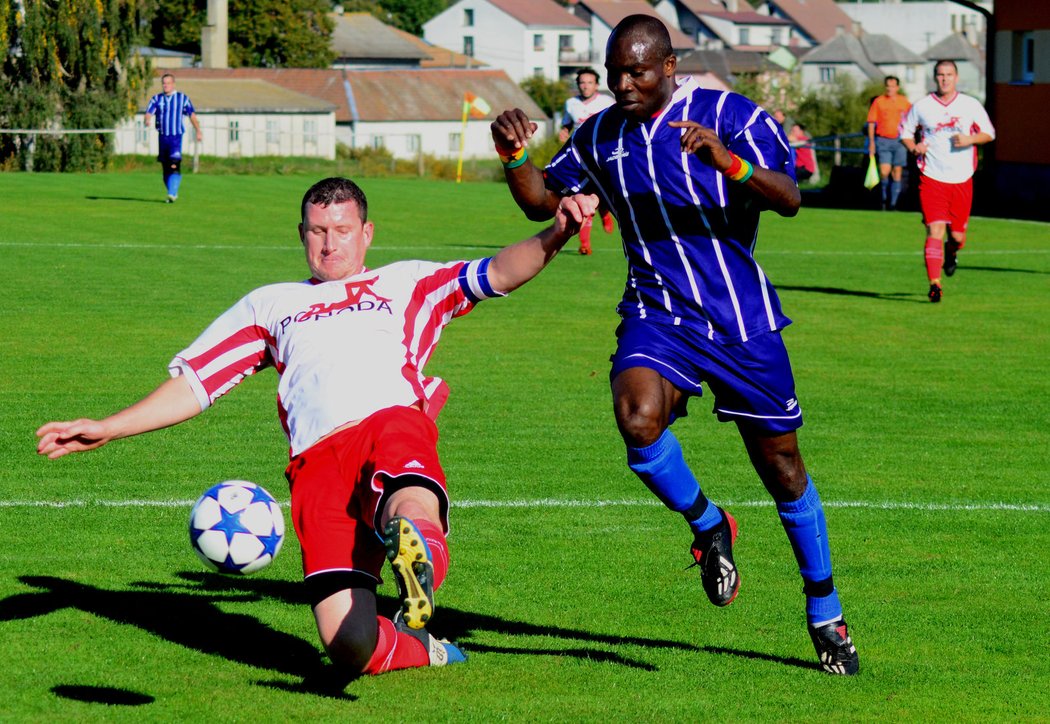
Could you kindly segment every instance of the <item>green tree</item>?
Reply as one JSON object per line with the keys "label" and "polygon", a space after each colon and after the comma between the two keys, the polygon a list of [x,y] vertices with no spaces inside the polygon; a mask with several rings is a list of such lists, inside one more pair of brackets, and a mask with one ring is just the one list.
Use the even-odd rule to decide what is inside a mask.
{"label": "green tree", "polygon": [[448,7],[446,0],[380,0],[376,3],[386,15],[379,15],[380,19],[403,30],[418,36],[422,36],[424,23]]}
{"label": "green tree", "polygon": [[[23,2],[0,0],[0,35],[5,53],[0,70],[0,128],[55,129],[109,128],[133,114],[150,70],[136,51],[144,42],[146,0],[39,0]],[[39,170],[100,170],[105,165],[112,148],[112,137],[106,134],[52,136],[10,135],[0,136],[0,163],[3,167],[32,168]]]}
{"label": "green tree", "polygon": [[[318,68],[328,67],[334,59],[330,41],[334,24],[327,14],[331,9],[330,0],[231,0],[228,7],[229,61],[232,67],[295,67]],[[202,27],[206,22],[207,0],[151,0],[157,4],[152,26],[153,36],[161,47],[199,54]]]}
{"label": "green tree", "polygon": [[520,87],[527,93],[548,116],[555,118],[561,113],[566,99],[573,93],[568,84],[565,80],[550,81],[540,76],[531,76],[520,83]]}

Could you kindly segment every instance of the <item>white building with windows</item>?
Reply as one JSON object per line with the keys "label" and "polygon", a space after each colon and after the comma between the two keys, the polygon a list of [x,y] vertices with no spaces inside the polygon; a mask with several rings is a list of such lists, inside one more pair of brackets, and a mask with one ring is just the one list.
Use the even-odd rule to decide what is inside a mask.
{"label": "white building with windows", "polygon": [[[974,47],[982,47],[986,26],[985,17],[979,11],[945,0],[929,0],[921,2],[901,2],[897,0],[883,0],[879,2],[842,2],[838,6],[867,32],[890,35],[902,45],[917,54],[922,54],[951,34],[960,34]],[[993,3],[988,0],[974,0],[976,4],[990,11]],[[1032,0],[1037,4],[1045,4],[1045,0]]]}
{"label": "white building with windows", "polygon": [[859,36],[849,33],[841,32],[830,40],[809,51],[800,59],[802,87],[808,91],[835,84],[838,79],[844,76],[851,76],[860,87],[871,81],[882,83],[885,76],[892,75],[899,78],[902,91],[910,99],[916,99],[926,94],[925,59],[903,47],[890,36],[864,33]]}
{"label": "white building with windows", "polygon": [[551,0],[460,0],[422,25],[426,42],[461,52],[502,70],[516,83],[535,75],[555,80],[574,73],[577,68],[592,64],[595,56],[591,43],[590,27],[564,7]]}
{"label": "white building with windows", "polygon": [[[190,98],[202,128],[203,140],[198,147],[192,125],[186,118],[183,151],[186,156],[197,154],[224,157],[287,156],[335,158],[336,139],[335,106],[327,101],[287,89],[260,79],[208,79],[184,78],[181,70],[176,79],[178,89]],[[141,101],[136,115],[119,126],[115,139],[115,153],[122,154],[157,155],[158,151],[158,135],[155,128],[147,128],[144,123],[146,107],[151,96],[162,92],[158,76]]]}

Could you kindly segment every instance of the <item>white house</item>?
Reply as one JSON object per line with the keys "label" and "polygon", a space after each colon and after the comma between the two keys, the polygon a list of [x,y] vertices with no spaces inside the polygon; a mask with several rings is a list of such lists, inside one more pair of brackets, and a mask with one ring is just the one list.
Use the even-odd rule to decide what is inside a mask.
{"label": "white house", "polygon": [[[891,35],[894,39],[914,53],[921,54],[950,34],[962,34],[972,46],[980,46],[986,29],[985,18],[980,12],[946,0],[931,0],[923,2],[905,2],[884,0],[880,2],[841,3],[840,8],[855,21],[859,23],[866,32]],[[975,4],[992,11],[992,3],[987,0],[975,0]],[[1036,4],[1044,4],[1037,0],[1031,0]]]}
{"label": "white house", "polygon": [[593,67],[600,71],[604,82],[605,49],[612,31],[619,22],[629,15],[642,14],[653,16],[663,21],[668,28],[673,50],[680,56],[696,48],[696,42],[694,38],[682,32],[673,21],[658,14],[652,5],[645,0],[570,0],[570,7],[576,16],[587,23],[594,52]]}
{"label": "white house", "polygon": [[233,69],[187,69],[177,72],[177,87],[187,92],[194,104],[199,103],[192,90],[193,81],[227,79],[264,81],[294,94],[306,96],[334,110],[333,151],[335,141],[353,148],[383,147],[397,158],[414,159],[422,154],[443,158],[458,157],[460,137],[463,133],[462,113],[465,94],[471,93],[484,99],[492,110],[485,118],[468,116],[464,141],[464,157],[490,157],[494,154],[489,126],[497,114],[506,108],[519,107],[539,126],[538,139],[547,134],[550,120],[528,95],[501,70],[453,68],[324,69],[293,69],[237,68]]}
{"label": "white house", "polygon": [[[327,101],[292,91],[260,79],[197,79],[185,76],[193,69],[183,69],[178,72],[177,88],[191,99],[203,132],[203,140],[198,147],[192,126],[187,119],[183,143],[184,155],[197,153],[220,157],[301,156],[334,159],[336,145],[335,106]],[[156,76],[149,91],[140,101],[137,115],[119,125],[115,138],[115,152],[121,154],[157,155],[158,151],[158,135],[155,128],[145,128],[144,117],[149,98],[161,92],[160,79]]]}
{"label": "white house", "polygon": [[555,80],[574,73],[576,69],[594,63],[589,26],[553,0],[459,0],[424,24],[424,37],[427,42],[464,53],[503,71],[517,83],[534,75]]}
{"label": "white house", "polygon": [[852,76],[860,87],[870,81],[881,82],[885,76],[892,75],[899,77],[902,91],[909,99],[917,99],[926,93],[926,86],[924,74],[925,59],[902,46],[889,36],[865,33],[858,37],[851,33],[843,32],[809,51],[800,58],[802,86],[806,91],[831,85],[843,75]]}
{"label": "white house", "polygon": [[734,0],[725,5],[718,0],[659,0],[654,9],[668,22],[696,40],[697,47],[704,49],[731,48],[741,50],[755,50],[768,52],[776,47],[790,45],[792,36],[792,23],[784,18],[755,12],[745,3],[746,10],[740,10],[738,3]]}

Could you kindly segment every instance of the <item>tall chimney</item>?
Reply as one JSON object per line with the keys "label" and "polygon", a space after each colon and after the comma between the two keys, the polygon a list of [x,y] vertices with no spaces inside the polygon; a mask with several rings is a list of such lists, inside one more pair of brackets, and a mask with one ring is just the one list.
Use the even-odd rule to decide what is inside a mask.
{"label": "tall chimney", "polygon": [[203,68],[228,68],[228,0],[208,0],[206,25],[202,27],[201,47],[202,63]]}

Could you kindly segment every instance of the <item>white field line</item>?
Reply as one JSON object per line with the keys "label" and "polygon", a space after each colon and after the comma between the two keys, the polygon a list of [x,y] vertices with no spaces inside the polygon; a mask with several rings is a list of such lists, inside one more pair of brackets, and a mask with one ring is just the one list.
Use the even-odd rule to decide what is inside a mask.
{"label": "white field line", "polygon": [[[985,511],[998,511],[1028,513],[1050,513],[1050,504],[1027,504],[998,502],[976,503],[957,502],[951,503],[933,503],[897,501],[832,501],[823,501],[823,507],[831,509],[856,509],[877,511],[898,510],[958,512]],[[641,507],[653,507],[663,505],[658,501],[637,499],[603,500],[541,499],[498,500],[453,500],[453,508],[511,509]],[[195,500],[95,500],[55,501],[37,500],[0,500],[0,508],[86,508],[91,507],[124,508],[190,508]],[[723,501],[718,503],[727,508],[750,508],[773,507],[773,500],[755,500]],[[286,499],[279,503],[286,508],[289,503]]]}
{"label": "white field line", "polygon": [[[300,246],[290,242],[286,245],[269,245],[174,244],[110,243],[90,243],[64,242],[60,243],[48,243],[48,248],[173,250],[225,250],[248,251],[277,251],[301,253]],[[760,246],[758,256],[777,255],[863,256],[918,256],[923,254],[922,248],[908,251],[879,251],[871,249],[839,250],[764,249]],[[369,250],[383,252],[418,251],[447,251],[451,249],[491,249],[491,244],[478,244],[463,243],[454,245],[422,245],[388,247],[374,244]],[[1024,255],[1035,255],[1050,254],[1050,248],[1001,250],[984,248],[966,250],[967,256]],[[39,247],[41,242],[0,241],[0,247]],[[597,247],[595,251],[623,255],[619,245],[605,248]]]}

